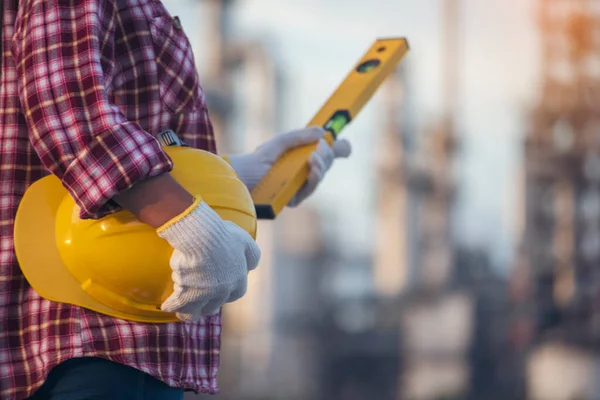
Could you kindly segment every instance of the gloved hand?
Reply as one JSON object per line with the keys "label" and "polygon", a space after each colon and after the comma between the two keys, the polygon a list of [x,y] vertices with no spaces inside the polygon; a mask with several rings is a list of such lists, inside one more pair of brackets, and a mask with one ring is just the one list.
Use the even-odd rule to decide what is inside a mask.
{"label": "gloved hand", "polygon": [[247,274],[257,267],[261,254],[259,247],[248,233],[232,222],[223,220],[218,214],[197,196],[193,205],[179,216],[157,229],[159,236],[166,240],[174,249],[170,262],[174,284],[174,291],[161,305],[162,311],[175,312],[180,320],[199,320],[202,315],[212,315],[217,313],[223,304],[234,301],[245,295],[247,288]]}
{"label": "gloved hand", "polygon": [[309,160],[310,172],[306,182],[287,205],[293,207],[300,204],[314,192],[336,158],[349,156],[351,152],[351,143],[344,139],[337,139],[331,147],[323,138],[326,131],[320,127],[311,127],[277,135],[259,146],[253,152],[236,155],[227,155],[231,165],[239,177],[251,191],[278,159],[286,152],[296,147],[313,143],[319,141],[316,149],[311,155]]}

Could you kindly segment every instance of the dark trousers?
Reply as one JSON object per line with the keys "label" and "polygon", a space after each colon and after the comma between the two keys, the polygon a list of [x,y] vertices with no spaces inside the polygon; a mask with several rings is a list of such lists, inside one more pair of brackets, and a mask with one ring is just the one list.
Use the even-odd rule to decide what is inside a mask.
{"label": "dark trousers", "polygon": [[46,381],[34,395],[28,399],[32,400],[182,400],[184,391],[180,389],[173,388],[147,374],[133,368],[99,358],[79,358],[69,360],[59,365],[50,372]]}

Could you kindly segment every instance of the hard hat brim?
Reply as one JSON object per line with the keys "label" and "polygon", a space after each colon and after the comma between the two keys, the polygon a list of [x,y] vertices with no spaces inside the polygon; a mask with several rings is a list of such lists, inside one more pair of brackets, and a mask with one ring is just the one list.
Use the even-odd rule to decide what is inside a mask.
{"label": "hard hat brim", "polygon": [[59,179],[51,175],[34,182],[22,197],[15,219],[14,234],[14,243],[15,251],[21,270],[29,284],[41,297],[51,301],[76,305],[103,314],[128,320],[140,322],[161,323],[178,321],[175,315],[170,313],[163,313],[162,317],[138,315],[122,312],[106,306],[88,295],[83,289],[81,285],[71,274],[62,259],[58,249],[55,229],[57,211],[65,195],[66,191]]}

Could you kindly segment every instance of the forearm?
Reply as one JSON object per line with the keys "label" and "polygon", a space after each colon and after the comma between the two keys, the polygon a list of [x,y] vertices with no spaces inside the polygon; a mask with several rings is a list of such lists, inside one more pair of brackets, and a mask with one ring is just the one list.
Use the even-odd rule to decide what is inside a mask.
{"label": "forearm", "polygon": [[155,228],[159,227],[180,214],[193,204],[194,197],[173,178],[168,172],[167,173],[139,182],[127,190],[114,197],[113,200],[125,209],[129,211],[141,221]]}

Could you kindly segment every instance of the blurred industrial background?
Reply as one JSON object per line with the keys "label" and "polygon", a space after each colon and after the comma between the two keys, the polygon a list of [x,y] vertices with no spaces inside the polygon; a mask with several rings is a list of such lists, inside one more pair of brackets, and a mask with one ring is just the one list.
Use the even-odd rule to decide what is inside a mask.
{"label": "blurred industrial background", "polygon": [[355,151],[350,159],[337,162],[316,194],[299,208],[286,210],[277,221],[260,222],[258,239],[264,255],[260,267],[251,274],[248,295],[225,309],[219,399],[276,400],[366,399],[453,400],[600,400],[600,202],[600,0],[505,0],[501,2],[466,0],[162,0],[171,12],[179,17],[193,45],[221,153],[250,151],[274,134],[304,126],[377,37],[407,36],[411,53],[343,135],[351,140]]}

